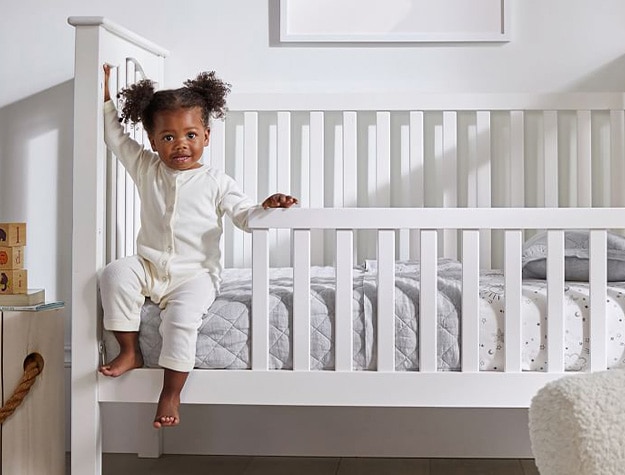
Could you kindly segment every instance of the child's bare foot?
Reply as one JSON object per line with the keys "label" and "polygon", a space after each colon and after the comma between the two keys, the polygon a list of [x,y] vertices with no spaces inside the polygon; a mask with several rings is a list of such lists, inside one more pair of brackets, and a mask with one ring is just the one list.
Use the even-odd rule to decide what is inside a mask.
{"label": "child's bare foot", "polygon": [[129,351],[121,353],[112,361],[110,363],[103,365],[99,368],[99,372],[107,376],[113,377],[117,377],[126,372],[133,369],[143,367],[143,359],[140,352]]}
{"label": "child's bare foot", "polygon": [[179,414],[180,399],[179,394],[170,396],[163,393],[160,394],[156,415],[153,424],[153,426],[158,429],[165,427],[169,427],[178,425],[180,421]]}

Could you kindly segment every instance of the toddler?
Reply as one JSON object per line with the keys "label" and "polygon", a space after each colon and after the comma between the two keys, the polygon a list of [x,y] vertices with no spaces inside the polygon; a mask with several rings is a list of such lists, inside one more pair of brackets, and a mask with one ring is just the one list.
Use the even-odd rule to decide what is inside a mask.
{"label": "toddler", "polygon": [[[113,332],[120,346],[120,355],[98,369],[102,374],[113,377],[144,365],[138,341],[140,313],[146,297],[160,305],[162,321],[160,331],[163,342],[159,363],[164,369],[164,380],[153,425],[157,428],[179,424],[180,395],[188,375],[194,366],[197,335],[202,316],[214,300],[220,284],[220,252],[219,243],[222,233],[222,216],[227,214],[237,227],[247,231],[248,212],[259,206],[243,194],[236,182],[227,175],[200,162],[204,149],[209,144],[210,118],[223,118],[225,111],[225,99],[230,86],[217,78],[213,72],[199,74],[195,80],[187,80],[181,89],[155,91],[152,81],[143,80],[121,91],[121,120],[109,93],[110,66],[104,65],[104,135],[107,146],[116,155],[136,184],[141,202],[141,226],[137,238],[137,255],[121,259],[107,265],[99,279],[104,315],[104,327]],[[147,133],[152,151],[146,149],[125,133],[120,122],[142,123]],[[298,201],[292,196],[278,193],[269,197],[260,205],[264,208],[290,207]]]}

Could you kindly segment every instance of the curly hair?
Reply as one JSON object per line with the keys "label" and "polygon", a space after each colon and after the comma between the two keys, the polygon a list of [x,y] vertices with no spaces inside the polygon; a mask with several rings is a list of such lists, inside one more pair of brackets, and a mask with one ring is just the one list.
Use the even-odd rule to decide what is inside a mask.
{"label": "curly hair", "polygon": [[154,125],[154,117],[159,111],[199,107],[202,112],[202,120],[205,127],[209,127],[210,118],[223,118],[227,110],[225,97],[230,91],[231,85],[217,78],[214,71],[202,72],[194,79],[185,81],[182,88],[155,91],[155,83],[149,79],[142,80],[126,88],[122,89],[118,95],[121,103],[120,122],[135,124],[141,122],[148,133],[152,132]]}

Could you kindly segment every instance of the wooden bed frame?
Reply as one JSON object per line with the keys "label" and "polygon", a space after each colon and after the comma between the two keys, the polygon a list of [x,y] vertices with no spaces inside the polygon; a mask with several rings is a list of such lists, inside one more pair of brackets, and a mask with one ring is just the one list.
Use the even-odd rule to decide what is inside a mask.
{"label": "wooden bed frame", "polygon": [[[564,229],[591,229],[591,372],[605,369],[606,231],[625,228],[624,109],[622,93],[549,94],[236,94],[229,97],[229,118],[213,125],[209,154],[211,164],[230,172],[250,196],[259,198],[269,191],[291,192],[301,198],[301,209],[262,211],[251,217],[252,237],[227,229],[224,241],[225,266],[252,266],[253,280],[251,370],[198,370],[191,373],[183,395],[183,404],[219,404],[339,406],[526,408],[539,387],[565,374],[563,350]],[[102,63],[116,64],[119,87],[144,74],[163,85],[166,50],[101,17],[71,17],[68,22],[76,27],[72,324],[72,473],[96,474],[101,472],[101,435],[100,402],[157,402],[163,371],[139,368],[115,380],[98,375],[100,335],[97,272],[109,261],[134,252],[134,193],[103,144]],[[548,369],[543,372],[521,371],[521,250],[524,239],[536,229],[549,230],[548,291]],[[454,257],[462,260],[462,369],[454,373],[436,370],[436,256]],[[419,257],[422,267],[419,327],[420,371],[396,372],[394,356],[394,261]],[[352,267],[363,258],[378,258],[378,290],[377,370],[352,371]],[[479,371],[478,340],[478,269],[494,267],[506,270],[505,368],[497,372]],[[310,371],[309,290],[311,263],[336,266],[335,371]],[[269,264],[294,267],[293,370],[268,371],[268,270]],[[158,452],[158,431],[142,442],[145,452]],[[562,183],[562,155],[571,157],[568,183]]]}

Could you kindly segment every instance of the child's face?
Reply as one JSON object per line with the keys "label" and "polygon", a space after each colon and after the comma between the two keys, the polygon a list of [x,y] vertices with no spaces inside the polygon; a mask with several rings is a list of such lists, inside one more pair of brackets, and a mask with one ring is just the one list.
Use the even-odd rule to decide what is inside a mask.
{"label": "child's face", "polygon": [[195,107],[158,112],[154,117],[154,129],[149,135],[150,143],[153,150],[158,153],[161,160],[170,168],[176,170],[187,170],[197,168],[201,166],[199,162],[203,153],[204,147],[208,145],[209,139],[209,129],[205,127],[202,121],[201,108]]}

